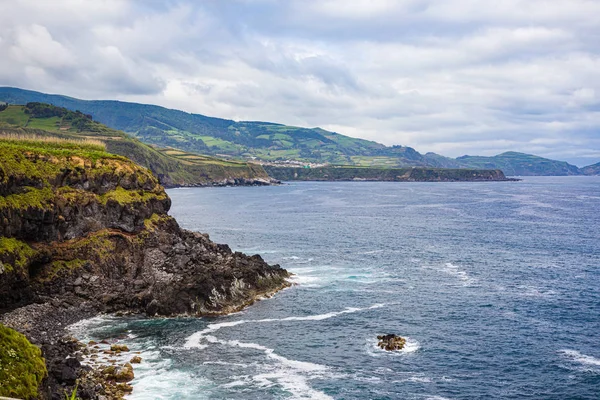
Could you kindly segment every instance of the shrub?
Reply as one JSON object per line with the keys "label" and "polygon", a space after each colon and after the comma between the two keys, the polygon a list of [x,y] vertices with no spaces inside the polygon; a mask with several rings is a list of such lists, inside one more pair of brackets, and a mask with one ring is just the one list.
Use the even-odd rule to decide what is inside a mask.
{"label": "shrub", "polygon": [[0,396],[4,396],[23,399],[32,399],[38,397],[38,388],[47,374],[45,361],[42,357],[40,349],[29,342],[25,336],[15,331],[0,324]]}

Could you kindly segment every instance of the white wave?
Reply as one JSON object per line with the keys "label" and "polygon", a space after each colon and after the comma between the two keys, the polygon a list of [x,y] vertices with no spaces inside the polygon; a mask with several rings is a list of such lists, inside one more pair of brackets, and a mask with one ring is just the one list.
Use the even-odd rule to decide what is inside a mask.
{"label": "white wave", "polygon": [[466,271],[460,269],[460,267],[451,263],[446,263],[444,268],[443,271],[449,274],[457,277],[464,282],[468,283],[472,283],[475,282],[475,279],[470,277]]}
{"label": "white wave", "polygon": [[412,376],[407,379],[407,381],[413,382],[424,383],[430,383],[432,382],[431,378],[422,376]]}
{"label": "white wave", "polygon": [[314,315],[304,316],[295,316],[278,319],[273,318],[257,320],[245,320],[231,321],[219,323],[209,324],[204,330],[196,332],[187,338],[184,348],[196,348],[201,347],[200,340],[205,339],[209,342],[209,338],[215,336],[209,336],[209,334],[224,328],[250,323],[265,323],[276,322],[299,321],[319,321],[345,314],[359,312],[384,307],[386,304],[375,304],[366,308],[350,308],[340,311]]}
{"label": "white wave", "polygon": [[331,399],[331,397],[321,392],[310,387],[309,380],[320,377],[329,372],[329,367],[323,365],[302,361],[289,359],[275,353],[275,350],[256,343],[247,343],[234,340],[220,340],[210,335],[206,337],[212,342],[230,347],[234,346],[242,348],[257,350],[264,353],[267,359],[274,361],[276,364],[268,364],[263,366],[264,371],[250,377],[245,377],[241,381],[238,376],[231,382],[221,385],[222,388],[228,388],[240,386],[245,386],[252,383],[260,387],[270,387],[277,384],[292,395],[292,398]]}
{"label": "white wave", "polygon": [[379,249],[381,250],[375,250],[363,252],[358,253],[358,254],[365,255],[369,255],[381,253],[385,250]]}
{"label": "white wave", "polygon": [[424,266],[424,268],[432,268],[441,272],[445,273],[449,275],[457,278],[462,281],[465,286],[473,285],[478,280],[470,276],[467,272],[463,270],[458,266],[451,263],[446,263],[441,267],[432,267]]}
{"label": "white wave", "polygon": [[288,279],[293,283],[297,284],[304,287],[319,287],[322,286],[316,283],[322,280],[321,278],[315,276],[301,275],[294,275]]}
{"label": "white wave", "polygon": [[[117,326],[114,322],[117,318],[109,315],[101,315],[86,319],[82,320],[76,323],[70,325],[66,328],[72,335],[82,341],[86,341],[90,339],[89,333],[94,330],[110,324],[111,329]],[[121,325],[126,326],[123,322]]]}
{"label": "white wave", "polygon": [[384,350],[377,346],[378,340],[371,338],[366,338],[365,350],[368,355],[372,357],[391,356],[403,356],[418,351],[421,347],[420,343],[417,340],[410,337],[404,337],[406,340],[405,346],[400,350],[394,351],[390,351]]}
{"label": "white wave", "polygon": [[544,289],[539,287],[527,285],[520,285],[516,287],[521,291],[521,295],[527,297],[532,297],[547,298],[552,296],[556,294],[555,290],[548,289]]}
{"label": "white wave", "polygon": [[132,394],[128,395],[126,399],[135,400],[148,400],[163,399],[182,398],[205,399],[211,398],[210,392],[203,390],[212,386],[211,382],[185,372],[174,370],[163,370],[157,369],[142,373],[136,368],[135,370],[136,378],[132,383],[135,389]]}
{"label": "white wave", "polygon": [[201,364],[206,365],[214,365],[229,366],[233,366],[242,368],[246,368],[252,366],[252,364],[234,363],[222,361],[205,361]]}
{"label": "white wave", "polygon": [[565,349],[559,351],[572,360],[581,364],[600,367],[600,359],[595,357],[583,354],[575,350]]}
{"label": "white wave", "polygon": [[[216,344],[259,351],[264,353],[266,358],[272,362],[261,367],[266,370],[246,379],[252,383],[262,387],[278,385],[291,394],[292,398],[331,399],[328,395],[310,387],[308,380],[332,374],[330,368],[326,366],[309,362],[289,359],[278,354],[272,349],[257,343],[248,343],[235,340],[221,340],[213,334],[223,328],[252,323],[282,323],[294,321],[319,321],[324,320],[342,315],[380,308],[386,306],[382,304],[375,304],[366,308],[348,308],[344,310],[320,314],[304,316],[292,316],[279,319],[272,318],[257,320],[244,320],[232,321],[210,324],[203,330],[195,333],[187,338],[184,348],[204,348],[211,344]],[[236,378],[231,382],[220,387],[235,387],[249,383]]]}
{"label": "white wave", "polygon": [[282,257],[282,260],[287,264],[297,265],[300,264],[308,264],[314,261],[314,259],[312,258],[304,258],[296,256],[290,256],[286,257]]}
{"label": "white wave", "polygon": [[416,340],[409,337],[406,337],[406,343],[404,347],[400,352],[401,353],[411,353],[415,352],[421,348],[420,343]]}

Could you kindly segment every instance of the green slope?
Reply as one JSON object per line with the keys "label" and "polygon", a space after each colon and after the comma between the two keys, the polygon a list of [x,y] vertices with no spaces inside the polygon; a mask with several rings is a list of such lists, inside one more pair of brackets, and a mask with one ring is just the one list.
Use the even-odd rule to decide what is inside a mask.
{"label": "green slope", "polygon": [[582,173],[577,167],[564,162],[556,161],[521,153],[510,152],[491,157],[465,156],[454,159],[432,153],[422,154],[409,147],[401,146],[388,147],[375,142],[353,138],[318,128],[309,129],[266,122],[236,121],[193,114],[152,105],[100,100],[89,101],[7,87],[0,87],[0,100],[14,104],[24,104],[32,101],[49,103],[92,115],[94,119],[114,129],[121,130],[147,143],[181,150],[185,152],[199,153],[244,160],[257,158],[264,161],[294,160],[317,163],[391,168],[413,166],[444,168],[479,168],[501,169],[508,175],[577,175]]}
{"label": "green slope", "polygon": [[563,162],[540,157],[533,155],[516,152],[506,152],[492,157],[474,156],[467,156],[458,157],[456,160],[465,166],[473,168],[494,169],[499,169],[509,176],[522,176],[545,175],[559,176],[574,175],[580,175],[581,171],[576,166]]}
{"label": "green slope", "polygon": [[148,145],[122,132],[109,128],[102,124],[92,120],[89,115],[42,103],[29,103],[25,106],[15,105],[0,108],[0,133],[16,135],[33,135],[66,139],[84,139],[97,140],[105,143],[108,152],[128,157],[140,165],[149,168],[160,180],[164,186],[173,186],[208,185],[229,180],[240,180],[268,179],[268,175],[260,166],[241,162],[222,160],[211,157],[202,157],[189,153],[186,158],[178,154],[169,154],[168,149],[158,149]]}
{"label": "green slope", "polygon": [[216,155],[224,155],[240,159],[249,159],[256,158],[267,161],[292,159],[309,162],[316,162],[336,164],[401,166],[428,165],[424,156],[410,148],[399,146],[391,148],[375,142],[350,137],[318,128],[310,129],[266,122],[243,121],[239,122],[225,119],[213,118],[157,106],[115,101],[87,101],[64,96],[46,94],[14,88],[0,87],[0,100],[13,104],[24,104],[28,102],[43,102],[93,115],[94,119],[112,128],[124,131],[138,138],[144,142],[164,147],[174,147],[185,151]]}

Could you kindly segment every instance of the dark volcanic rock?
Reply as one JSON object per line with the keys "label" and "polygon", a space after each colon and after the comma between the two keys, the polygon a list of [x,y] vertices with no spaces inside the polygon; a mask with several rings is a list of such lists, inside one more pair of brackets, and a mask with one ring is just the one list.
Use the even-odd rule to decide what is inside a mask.
{"label": "dark volcanic rock", "polygon": [[378,345],[379,347],[388,351],[401,350],[403,349],[406,343],[406,339],[402,337],[392,334],[383,335],[377,336],[378,341],[379,339]]}
{"label": "dark volcanic rock", "polygon": [[156,179],[146,170],[123,158],[95,153],[93,160],[77,155],[66,155],[62,152],[37,154],[29,148],[25,153],[8,147],[0,152],[0,177],[0,311],[0,322],[25,334],[31,342],[41,347],[48,366],[48,377],[40,391],[42,398],[64,399],[64,390],[78,381],[80,398],[114,398],[99,382],[110,378],[121,385],[114,393],[126,393],[131,387],[124,383],[134,378],[130,363],[104,375],[81,365],[77,341],[65,336],[64,327],[102,312],[130,312],[151,315],[218,315],[238,311],[264,295],[269,295],[289,285],[286,279],[289,274],[277,265],[269,265],[258,255],[248,256],[211,241],[208,235],[184,230],[168,214],[170,200]]}

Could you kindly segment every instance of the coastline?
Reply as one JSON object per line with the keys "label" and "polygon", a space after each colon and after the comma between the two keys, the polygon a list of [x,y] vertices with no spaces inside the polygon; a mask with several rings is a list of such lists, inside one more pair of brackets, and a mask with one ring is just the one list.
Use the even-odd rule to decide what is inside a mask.
{"label": "coastline", "polygon": [[79,398],[104,400],[121,399],[136,388],[128,383],[134,378],[135,366],[132,367],[133,373],[128,381],[114,379],[114,375],[106,374],[109,367],[122,368],[132,364],[127,360],[137,354],[127,351],[119,354],[125,357],[118,358],[110,348],[117,340],[104,343],[83,343],[82,338],[72,337],[71,326],[91,318],[110,315],[132,315],[148,318],[174,318],[178,317],[201,318],[214,318],[239,312],[265,298],[270,298],[280,291],[293,286],[292,282],[286,280],[277,287],[252,293],[249,299],[232,304],[219,311],[202,314],[182,314],[166,316],[149,316],[141,313],[124,310],[114,313],[104,313],[102,305],[94,301],[78,299],[74,296],[57,297],[42,303],[36,303],[17,308],[0,315],[0,323],[25,335],[30,342],[40,347],[45,357],[49,376],[55,379],[48,379],[45,387],[41,388],[42,398],[53,399],[62,393],[70,394],[76,384]]}
{"label": "coastline", "polygon": [[416,167],[392,168],[335,166],[308,168],[264,166],[265,170],[271,177],[283,181],[379,181],[402,182],[495,182],[518,181],[514,178],[507,178],[502,170],[482,169],[459,169]]}
{"label": "coastline", "polygon": [[[55,140],[43,141],[32,138],[4,138],[0,143],[0,171],[4,178],[0,182],[0,216],[4,222],[0,227],[0,323],[24,335],[23,341],[41,347],[47,368],[29,371],[23,378],[27,380],[33,375],[45,380],[28,386],[29,392],[21,397],[47,399],[64,399],[66,390],[70,395],[78,381],[77,393],[80,398],[103,400],[117,398],[129,388],[121,386],[105,390],[106,382],[125,383],[133,378],[129,372],[115,378],[112,371],[91,372],[89,367],[82,366],[83,351],[92,352],[67,333],[66,327],[81,320],[105,313],[127,313],[154,316],[218,316],[241,310],[262,297],[269,296],[288,286],[289,273],[278,265],[267,264],[260,255],[249,255],[232,251],[229,246],[211,241],[208,235],[183,229],[168,213],[172,202],[156,177],[148,170],[123,157],[107,153],[101,144]],[[10,377],[23,374],[14,368],[2,369]],[[3,394],[14,394],[12,385],[0,388]]]}

